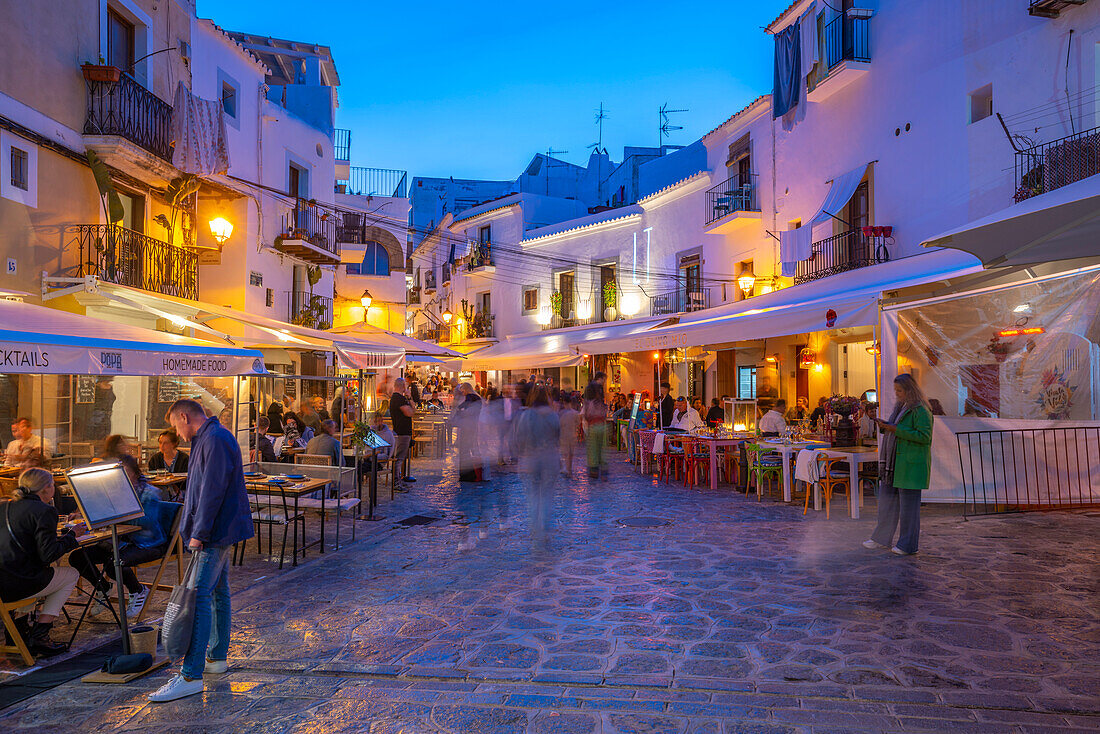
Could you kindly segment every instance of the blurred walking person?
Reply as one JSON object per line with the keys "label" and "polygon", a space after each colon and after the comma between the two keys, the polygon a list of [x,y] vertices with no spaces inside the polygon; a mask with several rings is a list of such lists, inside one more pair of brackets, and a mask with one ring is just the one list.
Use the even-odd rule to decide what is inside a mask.
{"label": "blurred walking person", "polygon": [[587,444],[587,464],[589,479],[606,480],[607,472],[605,453],[607,439],[606,435],[608,410],[605,400],[604,389],[605,372],[596,372],[585,391],[583,417],[586,428]]}
{"label": "blurred walking person", "polygon": [[560,465],[560,440],[561,428],[558,415],[550,405],[546,387],[538,386],[531,391],[527,408],[517,417],[515,429],[516,445],[522,468],[529,476],[525,487],[528,498],[531,538],[533,547],[538,550],[545,550],[550,526],[554,487]]}
{"label": "blurred walking person", "polygon": [[574,455],[577,442],[577,432],[580,419],[580,401],[572,397],[567,393],[561,393],[561,408],[559,412],[561,456],[563,464],[561,474],[565,477],[571,477]]}
{"label": "blurred walking person", "polygon": [[451,420],[453,426],[456,430],[456,437],[455,441],[457,466],[461,483],[483,481],[483,462],[479,437],[480,414],[482,409],[482,401],[470,383],[462,383],[456,389],[456,403]]}
{"label": "blurred walking person", "polygon": [[406,384],[404,378],[399,378],[394,381],[393,388],[388,407],[396,440],[393,453],[395,468],[401,475],[401,480],[407,483],[416,481],[406,467],[407,463],[411,467],[411,462],[407,462],[413,435],[413,423],[414,409],[406,394]]}

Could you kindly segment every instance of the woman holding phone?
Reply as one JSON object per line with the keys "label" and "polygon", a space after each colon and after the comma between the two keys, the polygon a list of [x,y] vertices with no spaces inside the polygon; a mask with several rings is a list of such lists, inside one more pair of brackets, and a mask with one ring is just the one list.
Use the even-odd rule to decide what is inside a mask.
{"label": "woman holding phone", "polygon": [[[927,401],[912,375],[903,373],[893,380],[896,402],[889,420],[874,419],[883,434],[880,443],[880,486],[878,498],[878,521],[871,538],[862,543],[867,549],[888,548],[897,555],[912,555],[918,551],[919,521],[921,490],[928,488],[931,462],[932,414]],[[890,544],[900,524],[900,533],[896,544]]]}

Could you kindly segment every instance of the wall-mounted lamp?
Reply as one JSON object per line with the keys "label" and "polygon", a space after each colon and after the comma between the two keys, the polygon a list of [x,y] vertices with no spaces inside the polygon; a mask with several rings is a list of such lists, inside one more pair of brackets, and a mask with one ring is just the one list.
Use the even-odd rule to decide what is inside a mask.
{"label": "wall-mounted lamp", "polygon": [[756,278],[752,271],[747,271],[738,277],[737,282],[739,287],[747,297],[752,291],[756,282]]}
{"label": "wall-mounted lamp", "polygon": [[219,245],[223,245],[231,236],[234,228],[232,223],[220,216],[211,220],[209,224],[212,236]]}
{"label": "wall-mounted lamp", "polygon": [[369,292],[370,291],[365,289],[360,299],[360,302],[365,310],[369,310],[373,301],[373,298]]}
{"label": "wall-mounted lamp", "polygon": [[446,311],[445,309],[441,315],[442,319],[445,324],[449,324],[453,317],[453,315],[448,308]]}

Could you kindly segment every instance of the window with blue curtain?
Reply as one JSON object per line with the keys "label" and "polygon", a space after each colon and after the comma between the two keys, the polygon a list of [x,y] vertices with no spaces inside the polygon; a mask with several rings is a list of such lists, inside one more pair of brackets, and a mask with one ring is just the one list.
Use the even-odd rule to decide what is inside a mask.
{"label": "window with blue curtain", "polygon": [[350,263],[345,266],[346,273],[350,275],[361,275],[390,276],[389,255],[384,246],[374,241],[368,241],[365,246],[363,259],[361,263]]}

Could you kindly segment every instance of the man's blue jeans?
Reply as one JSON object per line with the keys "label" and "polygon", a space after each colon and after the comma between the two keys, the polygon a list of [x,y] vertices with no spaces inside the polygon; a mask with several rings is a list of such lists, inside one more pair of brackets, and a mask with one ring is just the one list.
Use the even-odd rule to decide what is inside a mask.
{"label": "man's blue jeans", "polygon": [[205,546],[198,553],[198,575],[196,585],[196,604],[194,624],[190,646],[184,660],[181,672],[188,679],[202,679],[206,659],[225,660],[228,654],[231,613],[227,563],[230,546]]}

